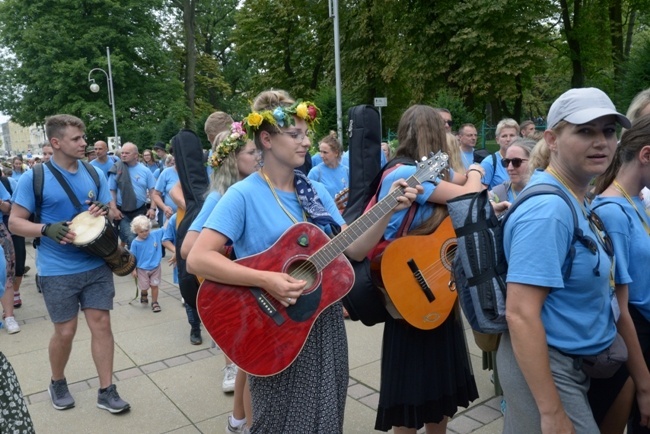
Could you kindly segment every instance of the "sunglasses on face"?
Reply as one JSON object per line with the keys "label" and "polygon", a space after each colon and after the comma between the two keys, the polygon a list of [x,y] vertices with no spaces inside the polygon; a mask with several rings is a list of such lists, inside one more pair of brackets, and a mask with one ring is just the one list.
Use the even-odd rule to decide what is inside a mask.
{"label": "sunglasses on face", "polygon": [[519,168],[524,161],[528,161],[528,159],[516,158],[508,159],[510,158],[505,158],[501,160],[501,163],[504,168],[507,168],[511,162],[514,168]]}
{"label": "sunglasses on face", "polygon": [[444,120],[445,124],[451,127],[452,125],[453,127],[453,120]]}

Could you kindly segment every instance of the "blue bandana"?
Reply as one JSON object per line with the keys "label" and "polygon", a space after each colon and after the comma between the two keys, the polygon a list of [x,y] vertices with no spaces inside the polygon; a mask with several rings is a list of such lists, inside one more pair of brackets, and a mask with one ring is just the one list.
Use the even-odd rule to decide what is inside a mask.
{"label": "blue bandana", "polygon": [[334,234],[340,233],[340,226],[334,220],[325,208],[317,193],[313,187],[309,179],[300,170],[294,170],[294,185],[299,201],[304,211],[308,215],[312,222],[322,228],[330,226]]}

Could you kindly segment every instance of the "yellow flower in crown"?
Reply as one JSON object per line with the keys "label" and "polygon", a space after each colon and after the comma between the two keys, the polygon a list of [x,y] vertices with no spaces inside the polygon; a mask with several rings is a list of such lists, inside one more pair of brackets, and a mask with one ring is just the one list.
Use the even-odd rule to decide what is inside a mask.
{"label": "yellow flower in crown", "polygon": [[308,120],[308,107],[306,103],[301,103],[296,106],[296,116],[304,120]]}
{"label": "yellow flower in crown", "polygon": [[264,118],[260,113],[256,112],[251,112],[244,120],[247,125],[257,129],[258,128],[260,127],[264,120]]}

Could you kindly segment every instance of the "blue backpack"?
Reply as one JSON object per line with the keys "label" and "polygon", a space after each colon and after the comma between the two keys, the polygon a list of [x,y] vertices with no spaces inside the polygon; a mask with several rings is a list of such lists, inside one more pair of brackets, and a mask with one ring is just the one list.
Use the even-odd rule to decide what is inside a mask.
{"label": "blue backpack", "polygon": [[570,250],[563,266],[563,275],[566,280],[570,276],[575,252],[574,244],[577,240],[588,247],[593,246],[594,240],[584,235],[578,224],[577,214],[567,194],[555,185],[543,183],[534,185],[523,190],[502,218],[497,218],[488,197],[487,190],[463,195],[448,201],[448,210],[457,238],[457,249],[452,265],[453,278],[458,294],[461,307],[471,327],[476,331],[489,334],[500,333],[507,330],[507,324],[505,316],[506,294],[506,279],[508,267],[503,248],[503,229],[508,218],[521,204],[531,197],[547,194],[553,194],[562,198],[573,212],[574,232]]}

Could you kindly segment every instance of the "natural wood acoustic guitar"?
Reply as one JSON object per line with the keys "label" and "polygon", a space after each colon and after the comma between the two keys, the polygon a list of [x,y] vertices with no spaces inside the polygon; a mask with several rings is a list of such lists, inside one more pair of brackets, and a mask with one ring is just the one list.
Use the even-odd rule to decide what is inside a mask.
{"label": "natural wood acoustic guitar", "polygon": [[[342,253],[375,223],[389,213],[397,203],[397,198],[403,194],[403,188],[397,188],[390,193],[335,237],[331,239],[315,225],[308,223],[299,223],[292,226],[268,249],[255,255],[235,260],[241,265],[255,269],[287,273],[294,277],[308,282],[303,293],[294,304],[286,308],[262,288],[250,288],[205,280],[199,290],[197,297],[197,310],[206,330],[228,357],[244,371],[257,376],[275,375],[288,367],[300,353],[314,323],[322,311],[345,296],[350,290],[354,281],[354,272],[348,260]],[[439,153],[416,163],[417,172],[406,180],[409,186],[415,186],[424,182],[435,182],[447,163],[447,154]]]}
{"label": "natural wood acoustic guitar", "polygon": [[457,298],[455,286],[451,284],[451,269],[457,246],[455,234],[450,218],[446,217],[433,234],[404,236],[391,241],[382,254],[371,266],[379,288],[384,292],[386,308],[393,318],[403,319],[416,328],[427,330],[435,329],[446,320],[453,308]]}

